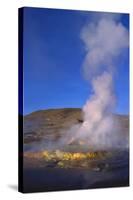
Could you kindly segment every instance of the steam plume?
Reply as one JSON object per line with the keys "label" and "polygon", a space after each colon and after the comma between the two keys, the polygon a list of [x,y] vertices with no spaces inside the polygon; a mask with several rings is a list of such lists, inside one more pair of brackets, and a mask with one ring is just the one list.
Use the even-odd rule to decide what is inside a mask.
{"label": "steam plume", "polygon": [[91,83],[93,93],[92,94],[83,107],[83,117],[84,117],[82,125],[75,125],[68,131],[67,138],[71,142],[78,140],[83,140],[87,142],[89,147],[96,148],[110,148],[115,147],[120,145],[124,145],[119,135],[118,124],[114,121],[112,113],[113,109],[115,105],[115,99],[116,99],[113,88],[114,77],[115,71],[120,67],[116,65],[117,60],[122,53],[124,49],[128,48],[128,32],[126,28],[116,18],[103,15],[99,20],[92,23],[86,25],[81,32],[81,38],[84,44],[85,48],[86,54],[83,65],[84,73],[85,78]]}

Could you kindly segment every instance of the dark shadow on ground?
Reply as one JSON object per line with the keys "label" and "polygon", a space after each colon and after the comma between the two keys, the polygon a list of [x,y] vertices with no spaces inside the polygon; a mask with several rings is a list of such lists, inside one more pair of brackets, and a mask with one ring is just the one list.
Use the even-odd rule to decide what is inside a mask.
{"label": "dark shadow on ground", "polygon": [[14,185],[12,184],[7,186],[9,187],[9,188],[15,191],[18,191],[18,185]]}

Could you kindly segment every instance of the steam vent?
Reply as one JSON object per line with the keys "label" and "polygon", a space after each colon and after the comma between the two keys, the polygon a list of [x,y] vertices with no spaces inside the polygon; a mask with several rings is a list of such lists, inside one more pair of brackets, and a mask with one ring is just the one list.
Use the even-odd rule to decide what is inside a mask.
{"label": "steam vent", "polygon": [[[74,125],[81,125],[83,122],[81,109],[69,109],[54,109],[35,112],[29,115],[25,116],[24,121],[24,126],[25,130],[24,137],[24,147],[25,151],[24,156],[24,166],[34,168],[38,167],[43,168],[48,168],[52,167],[57,168],[77,168],[75,169],[83,168],[96,171],[103,170],[108,170],[110,166],[109,161],[114,154],[116,157],[120,154],[119,150],[95,150],[92,145],[91,148],[87,146],[87,142],[82,140],[77,140],[72,137],[71,142],[66,139],[64,144],[63,138],[66,138],[66,131],[70,127]],[[114,115],[115,119],[118,120],[122,127],[123,132],[120,133],[122,137],[128,138],[128,117],[126,116]],[[108,159],[107,164],[105,161]],[[100,164],[98,163],[100,159]]]}

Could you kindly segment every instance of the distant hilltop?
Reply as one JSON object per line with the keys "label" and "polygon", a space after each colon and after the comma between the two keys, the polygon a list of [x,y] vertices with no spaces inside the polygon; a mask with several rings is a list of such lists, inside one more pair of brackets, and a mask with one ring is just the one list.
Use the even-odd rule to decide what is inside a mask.
{"label": "distant hilltop", "polygon": [[[70,128],[72,125],[83,122],[83,117],[81,108],[64,108],[60,109],[56,109],[40,110],[29,114],[25,116],[24,117],[24,143],[30,143],[40,141],[42,140],[42,138],[49,141],[50,140],[57,140],[65,133],[61,130],[66,130]],[[122,133],[120,134],[128,134],[129,132],[129,116],[125,115],[122,115],[114,114],[114,117],[119,121],[120,125],[122,128]]]}

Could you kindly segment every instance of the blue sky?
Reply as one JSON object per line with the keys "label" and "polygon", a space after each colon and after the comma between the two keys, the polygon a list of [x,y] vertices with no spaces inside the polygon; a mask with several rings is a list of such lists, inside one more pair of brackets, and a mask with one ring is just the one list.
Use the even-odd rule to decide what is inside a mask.
{"label": "blue sky", "polygon": [[[85,81],[82,70],[83,61],[85,56],[85,52],[83,43],[80,38],[80,33],[82,28],[87,21],[92,20],[92,12],[70,11],[49,9],[29,8],[25,8],[24,11],[24,72],[24,114],[26,114],[38,110],[53,108],[76,107],[82,107],[90,95],[91,89],[90,85]],[[119,70],[117,73],[115,83],[115,89],[117,98],[116,113],[124,114],[128,114],[129,110],[129,65],[128,50],[126,50],[123,57],[119,61]],[[128,14],[123,14],[121,20],[121,21],[129,30],[129,23]]]}

